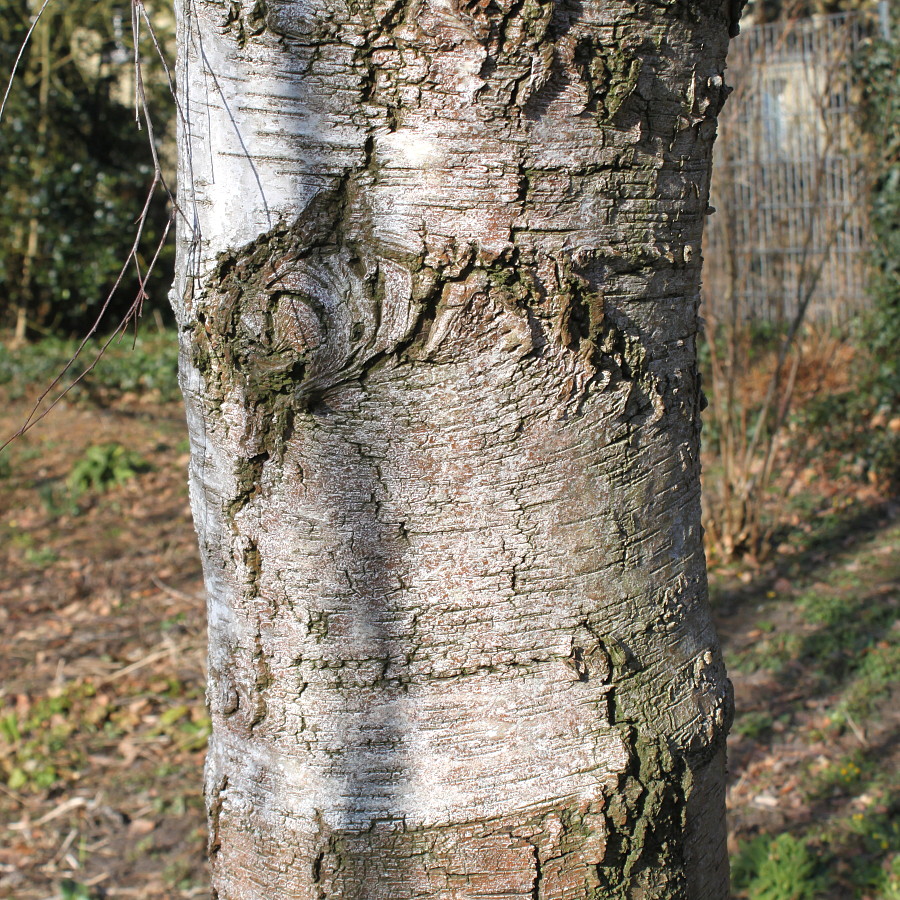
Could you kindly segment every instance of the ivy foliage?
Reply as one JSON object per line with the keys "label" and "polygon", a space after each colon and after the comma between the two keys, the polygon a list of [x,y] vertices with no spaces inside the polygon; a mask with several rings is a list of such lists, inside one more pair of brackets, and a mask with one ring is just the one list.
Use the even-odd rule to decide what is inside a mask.
{"label": "ivy foliage", "polygon": [[871,291],[874,307],[873,315],[866,325],[865,337],[878,365],[876,381],[883,396],[879,399],[896,409],[900,403],[900,270],[900,16],[894,15],[891,40],[880,38],[872,42],[861,61],[861,83],[867,86],[864,98],[865,123],[863,131],[871,136],[871,153],[873,173],[871,216],[871,228],[873,240]]}
{"label": "ivy foliage", "polygon": [[872,301],[871,311],[861,325],[861,337],[867,364],[860,376],[859,396],[870,414],[869,468],[881,482],[900,491],[900,16],[894,11],[890,36],[879,35],[868,44],[860,60],[860,84],[864,86],[863,105],[864,116],[863,133],[869,135],[872,178],[870,224],[872,246],[869,289]]}
{"label": "ivy foliage", "polygon": [[[128,0],[68,0],[48,4],[22,56],[0,127],[0,324],[9,328],[23,309],[31,330],[68,334],[83,333],[98,314],[135,240],[136,224],[154,174],[146,130],[139,130],[135,122],[131,9]],[[39,4],[28,0],[0,0],[0,91],[4,90]],[[163,157],[169,108],[161,63],[152,59],[150,42],[144,50],[146,91]],[[170,215],[160,191],[151,204],[138,261],[145,272]],[[171,280],[173,251],[167,248],[148,283],[149,305],[164,311],[167,287]],[[137,296],[139,279],[132,264],[110,307],[108,325],[113,328]]]}

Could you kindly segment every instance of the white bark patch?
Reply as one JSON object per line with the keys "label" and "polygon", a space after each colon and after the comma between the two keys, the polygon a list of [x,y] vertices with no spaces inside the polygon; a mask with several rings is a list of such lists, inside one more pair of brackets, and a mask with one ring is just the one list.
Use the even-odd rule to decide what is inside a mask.
{"label": "white bark patch", "polygon": [[376,147],[381,161],[386,167],[412,169],[420,172],[439,166],[443,155],[438,136],[418,129],[402,128],[397,131],[383,136],[376,140]]}
{"label": "white bark patch", "polygon": [[269,40],[254,41],[241,50],[215,20],[223,7],[191,4],[191,24],[182,42],[179,76],[185,87],[183,108],[185,116],[180,132],[182,166],[180,196],[186,212],[202,242],[201,273],[219,252],[248,243],[282,219],[293,220],[328,182],[324,177],[334,172],[335,157],[349,166],[361,162],[364,133],[348,121],[336,122],[321,110],[321,103],[309,102],[315,88],[302,82],[302,60],[286,59],[278,44]]}
{"label": "white bark patch", "polygon": [[304,731],[316,736],[319,749],[299,754],[294,743],[286,737],[276,742],[227,738],[229,769],[241,760],[255,758],[271,779],[268,802],[283,815],[311,820],[318,814],[329,827],[341,831],[364,831],[380,820],[403,820],[408,827],[446,826],[475,819],[494,818],[550,802],[575,802],[601,799],[627,765],[628,753],[617,731],[596,732],[596,697],[578,698],[569,673],[561,663],[508,684],[485,674],[451,682],[417,686],[407,696],[385,701],[367,697],[363,708],[349,709],[327,694],[304,696]]}

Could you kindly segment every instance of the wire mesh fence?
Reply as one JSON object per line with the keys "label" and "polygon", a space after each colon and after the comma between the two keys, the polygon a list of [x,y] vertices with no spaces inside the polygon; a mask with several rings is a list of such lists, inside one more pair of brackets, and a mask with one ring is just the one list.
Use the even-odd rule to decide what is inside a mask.
{"label": "wire mesh fence", "polygon": [[710,203],[718,210],[707,225],[705,256],[704,295],[706,314],[735,321],[761,319],[776,322],[793,320],[801,309],[818,321],[843,324],[865,305],[867,201],[865,156],[859,122],[858,90],[854,60],[879,20],[856,11],[744,28],[729,52],[729,72],[735,91],[721,116]]}

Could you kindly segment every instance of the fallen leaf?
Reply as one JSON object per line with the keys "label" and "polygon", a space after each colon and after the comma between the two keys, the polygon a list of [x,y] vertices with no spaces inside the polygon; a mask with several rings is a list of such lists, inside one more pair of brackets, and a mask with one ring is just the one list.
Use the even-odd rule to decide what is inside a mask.
{"label": "fallen leaf", "polygon": [[146,818],[138,818],[133,820],[129,823],[127,831],[130,836],[143,836],[152,832],[156,827],[156,822]]}

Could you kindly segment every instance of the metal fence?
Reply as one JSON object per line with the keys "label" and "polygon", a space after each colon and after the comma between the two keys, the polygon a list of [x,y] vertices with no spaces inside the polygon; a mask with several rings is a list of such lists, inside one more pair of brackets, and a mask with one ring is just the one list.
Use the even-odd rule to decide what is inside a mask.
{"label": "metal fence", "polygon": [[856,12],[744,28],[729,52],[729,80],[736,88],[722,114],[714,163],[711,202],[718,212],[708,221],[705,246],[704,302],[709,316],[788,321],[805,305],[807,316],[832,323],[844,323],[865,304],[867,193],[854,61],[864,41],[876,29],[878,21]]}

